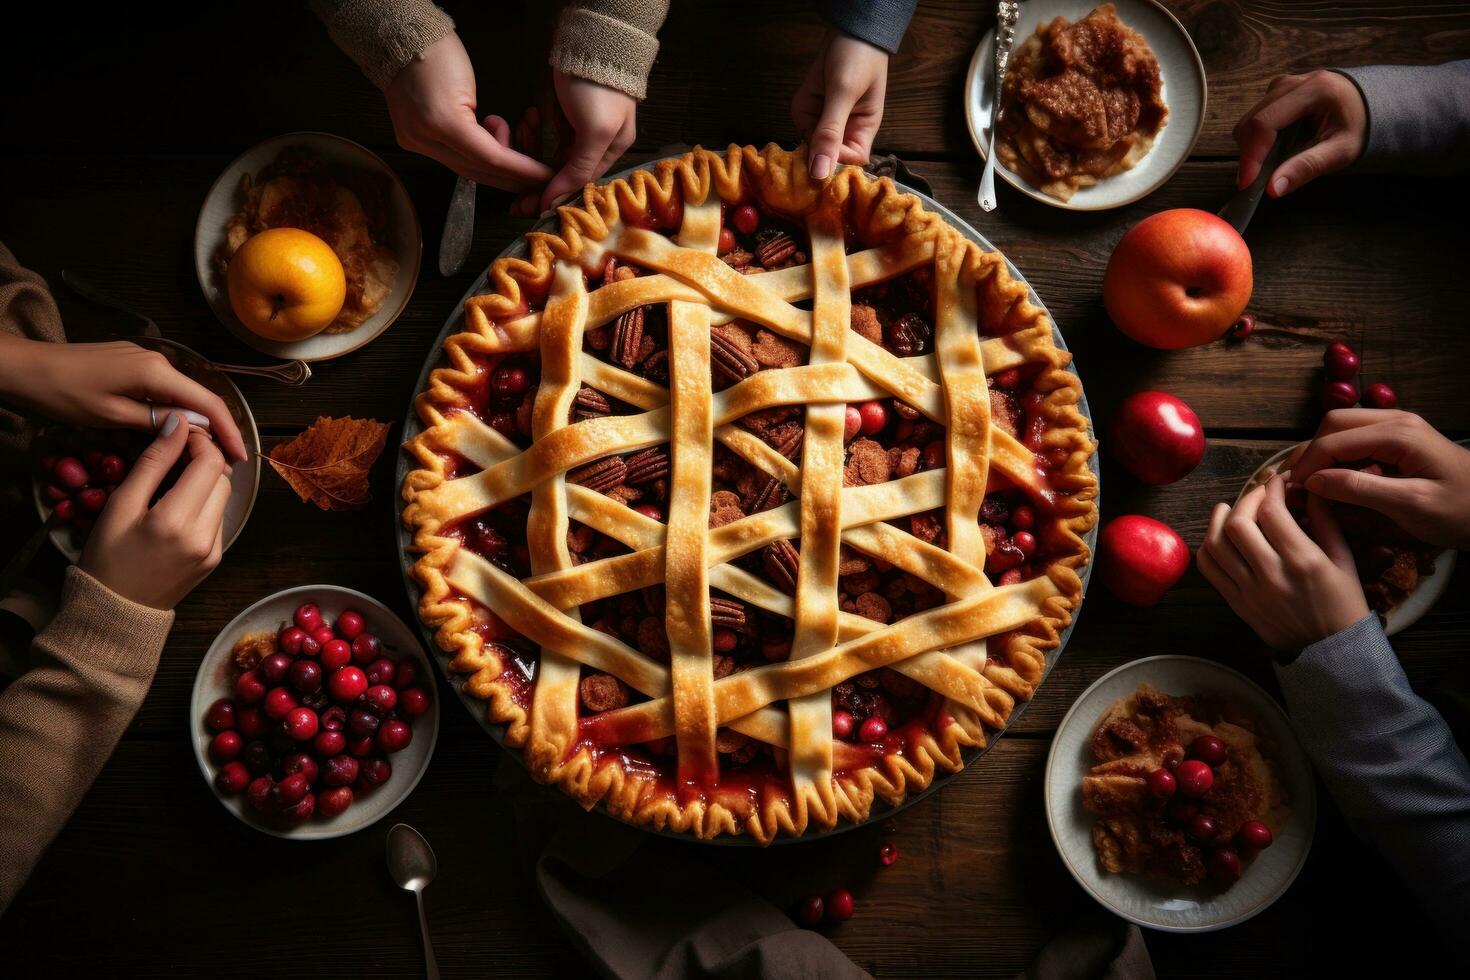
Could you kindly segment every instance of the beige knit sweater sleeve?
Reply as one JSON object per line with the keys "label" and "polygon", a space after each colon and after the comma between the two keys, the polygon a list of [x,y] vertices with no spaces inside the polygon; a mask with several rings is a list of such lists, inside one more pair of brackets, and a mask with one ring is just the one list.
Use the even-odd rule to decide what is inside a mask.
{"label": "beige knit sweater sleeve", "polygon": [[454,31],[454,22],[443,10],[427,0],[311,0],[311,8],[326,25],[332,41],[349,56],[378,88],[385,89],[402,69],[432,44]]}
{"label": "beige knit sweater sleeve", "polygon": [[564,8],[558,21],[550,57],[551,67],[556,71],[593,81],[624,92],[640,101],[646,96],[648,79],[658,51],[657,33],[668,12],[669,0],[575,0]]}
{"label": "beige knit sweater sleeve", "polygon": [[0,913],[10,904],[34,866],[88,790],[145,697],[173,619],[173,613],[143,606],[116,595],[87,573],[73,567],[68,570],[59,615],[33,640],[30,668],[0,693]]}

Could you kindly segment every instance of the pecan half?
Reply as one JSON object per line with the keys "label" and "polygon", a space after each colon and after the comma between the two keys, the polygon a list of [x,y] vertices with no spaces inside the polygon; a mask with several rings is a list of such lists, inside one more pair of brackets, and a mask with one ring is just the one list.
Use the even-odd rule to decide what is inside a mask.
{"label": "pecan half", "polygon": [[782,539],[767,545],[762,554],[763,567],[767,575],[775,586],[790,595],[795,595],[796,591],[800,562],[799,553],[789,540]]}
{"label": "pecan half", "polygon": [[757,245],[756,256],[761,265],[769,269],[773,268],[793,257],[797,252],[797,243],[790,234],[783,231],[778,231],[765,238]]}
{"label": "pecan half", "polygon": [[620,456],[609,456],[567,473],[568,482],[581,485],[601,493],[605,493],[624,483],[628,467]]}
{"label": "pecan half", "polygon": [[638,452],[626,460],[627,467],[625,481],[630,484],[641,484],[663,479],[669,476],[671,463],[669,455],[661,449],[653,448]]}
{"label": "pecan half", "polygon": [[669,380],[669,372],[668,365],[669,355],[667,350],[659,350],[650,355],[644,362],[642,366],[642,374],[651,381],[661,384],[667,384]]}
{"label": "pecan half", "polygon": [[572,414],[574,419],[584,419],[607,416],[612,414],[612,406],[606,395],[584,384],[579,390],[573,401]]}
{"label": "pecan half", "polygon": [[633,368],[645,354],[643,352],[645,312],[641,306],[623,313],[617,320],[614,326],[609,355],[613,361],[629,369]]}
{"label": "pecan half", "polygon": [[733,381],[739,381],[755,373],[761,367],[754,357],[724,335],[713,330],[710,335],[711,366]]}
{"label": "pecan half", "polygon": [[888,332],[888,345],[895,354],[906,357],[922,353],[932,333],[931,326],[915,313],[907,313],[897,318],[890,326]]}
{"label": "pecan half", "polygon": [[712,624],[716,626],[722,626],[733,629],[740,629],[744,627],[747,621],[745,605],[739,601],[720,597],[711,597],[710,602]]}
{"label": "pecan half", "polygon": [[789,497],[787,489],[783,483],[776,478],[772,477],[752,496],[749,508],[749,513],[757,513],[772,509],[785,503]]}
{"label": "pecan half", "polygon": [[800,448],[804,438],[804,426],[793,424],[789,426],[776,429],[769,433],[769,444],[778,452],[788,459],[793,459]]}

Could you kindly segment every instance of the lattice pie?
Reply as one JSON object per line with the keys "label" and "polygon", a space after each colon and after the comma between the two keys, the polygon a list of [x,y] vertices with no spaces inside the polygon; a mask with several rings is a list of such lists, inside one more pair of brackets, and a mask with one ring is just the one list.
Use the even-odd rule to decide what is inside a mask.
{"label": "lattice pie", "polygon": [[414,530],[422,617],[512,746],[522,746],[533,775],[630,822],[699,835],[745,834],[762,841],[867,818],[875,796],[893,804],[961,765],[1034,689],[1080,597],[1085,533],[1096,521],[1091,439],[1077,405],[1081,388],[1044,315],[998,254],[984,251],[891,184],[846,167],[824,183],[810,180],[800,153],[733,147],[723,154],[700,150],[585,192],[582,206],[561,208],[559,234],[530,233],[527,256],[496,261],[486,294],[473,298],[416,408],[427,429],[407,446],[419,466],[404,481],[405,519]]}

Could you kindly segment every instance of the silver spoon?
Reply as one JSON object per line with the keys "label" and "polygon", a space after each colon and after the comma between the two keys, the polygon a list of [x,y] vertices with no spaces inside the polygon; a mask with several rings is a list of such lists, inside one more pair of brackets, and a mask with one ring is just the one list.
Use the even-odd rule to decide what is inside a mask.
{"label": "silver spoon", "polygon": [[432,881],[437,871],[436,858],[427,841],[411,826],[401,823],[391,827],[387,840],[387,861],[390,873],[399,887],[413,891],[415,895],[422,935],[428,980],[439,980],[439,973],[430,938],[423,901],[422,892]]}
{"label": "silver spoon", "polygon": [[977,197],[980,207],[987,213],[993,211],[997,205],[995,190],[995,153],[996,135],[1002,111],[1001,96],[1009,57],[1015,34],[1015,25],[1019,15],[1019,3],[1014,0],[999,0],[997,7],[997,22],[994,53],[992,96],[992,112],[988,150]]}

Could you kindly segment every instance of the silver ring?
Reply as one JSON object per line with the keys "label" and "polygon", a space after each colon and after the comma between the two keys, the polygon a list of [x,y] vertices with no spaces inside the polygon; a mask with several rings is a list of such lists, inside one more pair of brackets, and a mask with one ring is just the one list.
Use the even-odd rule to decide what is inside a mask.
{"label": "silver ring", "polygon": [[149,407],[150,426],[152,430],[156,432],[158,428],[155,416],[155,406],[150,402]]}

